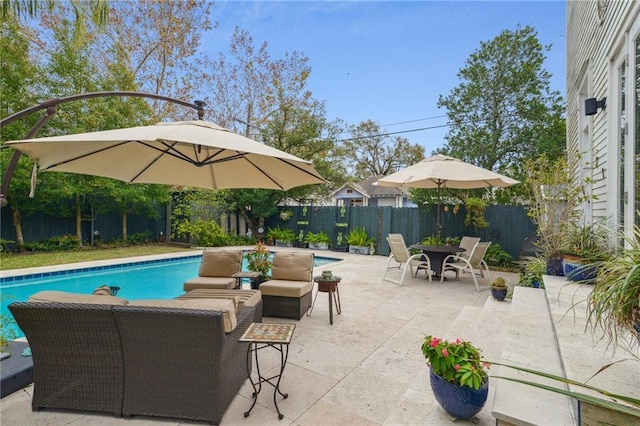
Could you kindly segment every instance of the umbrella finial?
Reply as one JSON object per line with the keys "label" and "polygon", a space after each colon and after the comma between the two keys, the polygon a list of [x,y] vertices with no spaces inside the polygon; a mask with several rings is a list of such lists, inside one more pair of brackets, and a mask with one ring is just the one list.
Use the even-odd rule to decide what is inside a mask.
{"label": "umbrella finial", "polygon": [[204,106],[206,106],[206,103],[203,101],[199,100],[195,100],[194,103],[196,106],[198,113],[198,119],[201,120],[203,119],[204,115]]}

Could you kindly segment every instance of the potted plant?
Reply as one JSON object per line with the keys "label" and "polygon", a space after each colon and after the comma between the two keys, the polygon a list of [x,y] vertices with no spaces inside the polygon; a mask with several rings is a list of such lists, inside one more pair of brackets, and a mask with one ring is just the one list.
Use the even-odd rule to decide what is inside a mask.
{"label": "potted plant", "polygon": [[580,204],[588,198],[584,192],[585,182],[576,179],[578,162],[569,163],[563,158],[552,160],[543,155],[533,160],[525,160],[523,167],[530,190],[531,198],[527,214],[537,226],[538,239],[536,245],[541,251],[547,262],[547,274],[563,276],[562,257],[563,235],[571,223],[578,222],[580,217]]}
{"label": "potted plant", "polygon": [[588,283],[593,283],[599,265],[609,257],[609,249],[608,231],[606,227],[597,223],[585,225],[573,223],[569,225],[564,234],[562,240],[563,271],[567,279]]}
{"label": "potted plant", "polygon": [[327,233],[323,231],[316,233],[309,231],[306,237],[306,241],[309,245],[309,249],[322,250],[328,250],[331,239]]}
{"label": "potted plant", "polygon": [[375,238],[368,236],[364,227],[365,226],[353,229],[347,234],[346,238],[346,242],[349,246],[349,252],[353,253],[369,255],[370,245],[375,242]]}
{"label": "potted plant", "polygon": [[445,411],[456,418],[470,418],[477,414],[483,407],[487,399],[489,379],[486,370],[488,366],[481,357],[481,350],[477,348],[470,342],[457,339],[453,342],[427,335],[424,340],[421,348],[430,368],[430,382],[435,398]]}
{"label": "potted plant", "polygon": [[544,288],[543,276],[547,271],[547,260],[541,257],[530,257],[525,259],[525,263],[519,274],[519,279],[517,283],[518,286],[537,288]]}
{"label": "potted plant", "polygon": [[633,237],[624,237],[627,247],[601,263],[597,273],[593,289],[588,297],[587,310],[587,321],[596,329],[600,327],[613,346],[618,346],[617,342],[631,336],[635,336],[640,344],[640,226],[635,225]]}
{"label": "potted plant", "polygon": [[502,277],[497,277],[491,282],[490,286],[492,295],[495,299],[499,301],[503,301],[506,297],[508,292],[508,286],[505,279]]}
{"label": "potted plant", "polygon": [[247,260],[247,267],[250,271],[259,272],[259,276],[251,279],[251,289],[258,289],[260,284],[268,280],[271,267],[272,267],[272,261],[270,255],[271,254],[267,246],[260,242],[259,241],[254,250],[249,251],[244,255]]}
{"label": "potted plant", "polygon": [[274,240],[276,246],[285,247],[293,247],[293,242],[296,238],[296,234],[291,229],[287,228],[281,228],[279,225],[274,228],[268,228],[266,236]]}
{"label": "potted plant", "polygon": [[290,210],[281,210],[279,214],[280,219],[284,221],[288,221],[293,216],[293,212]]}

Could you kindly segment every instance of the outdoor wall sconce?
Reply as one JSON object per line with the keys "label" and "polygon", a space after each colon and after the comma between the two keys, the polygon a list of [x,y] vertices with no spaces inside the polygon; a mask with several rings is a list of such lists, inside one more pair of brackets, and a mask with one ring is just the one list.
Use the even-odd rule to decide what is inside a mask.
{"label": "outdoor wall sconce", "polygon": [[595,115],[598,111],[598,109],[606,109],[606,96],[599,101],[594,98],[589,98],[585,100],[585,115],[589,116],[590,115]]}

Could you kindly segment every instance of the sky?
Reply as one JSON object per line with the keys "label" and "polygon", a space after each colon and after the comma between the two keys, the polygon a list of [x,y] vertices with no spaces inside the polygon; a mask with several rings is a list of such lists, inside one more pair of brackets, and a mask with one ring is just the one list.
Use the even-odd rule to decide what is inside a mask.
{"label": "sky", "polygon": [[281,58],[288,52],[298,51],[308,57],[312,71],[307,84],[315,99],[325,102],[328,121],[340,118],[350,125],[373,119],[385,133],[399,132],[412,143],[424,146],[426,156],[445,144],[444,137],[447,131],[446,111],[437,107],[438,96],[447,96],[461,82],[457,75],[470,55],[481,48],[481,42],[491,41],[504,30],[515,31],[518,27],[531,26],[537,31],[542,46],[551,45],[543,68],[552,74],[551,87],[565,97],[565,56],[566,1],[266,1],[223,1],[217,0],[212,10],[212,18],[220,26],[203,40],[209,51],[228,53],[230,39],[236,25],[250,33],[257,47],[266,40],[272,59]]}

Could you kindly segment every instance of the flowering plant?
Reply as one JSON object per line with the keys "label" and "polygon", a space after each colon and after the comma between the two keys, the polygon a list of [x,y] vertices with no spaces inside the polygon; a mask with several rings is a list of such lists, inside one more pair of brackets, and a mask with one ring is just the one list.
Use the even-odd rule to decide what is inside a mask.
{"label": "flowering plant", "polygon": [[462,386],[466,386],[478,390],[488,379],[487,372],[484,370],[489,368],[488,364],[482,361],[481,350],[473,346],[470,342],[457,339],[453,342],[448,341],[428,335],[425,338],[421,348],[424,355],[434,374],[441,377],[449,382]]}
{"label": "flowering plant", "polygon": [[272,265],[272,261],[270,259],[270,252],[267,246],[263,242],[258,242],[255,249],[248,252],[245,256],[248,262],[248,269],[251,271],[260,272],[260,278],[264,279],[268,278],[269,271]]}

